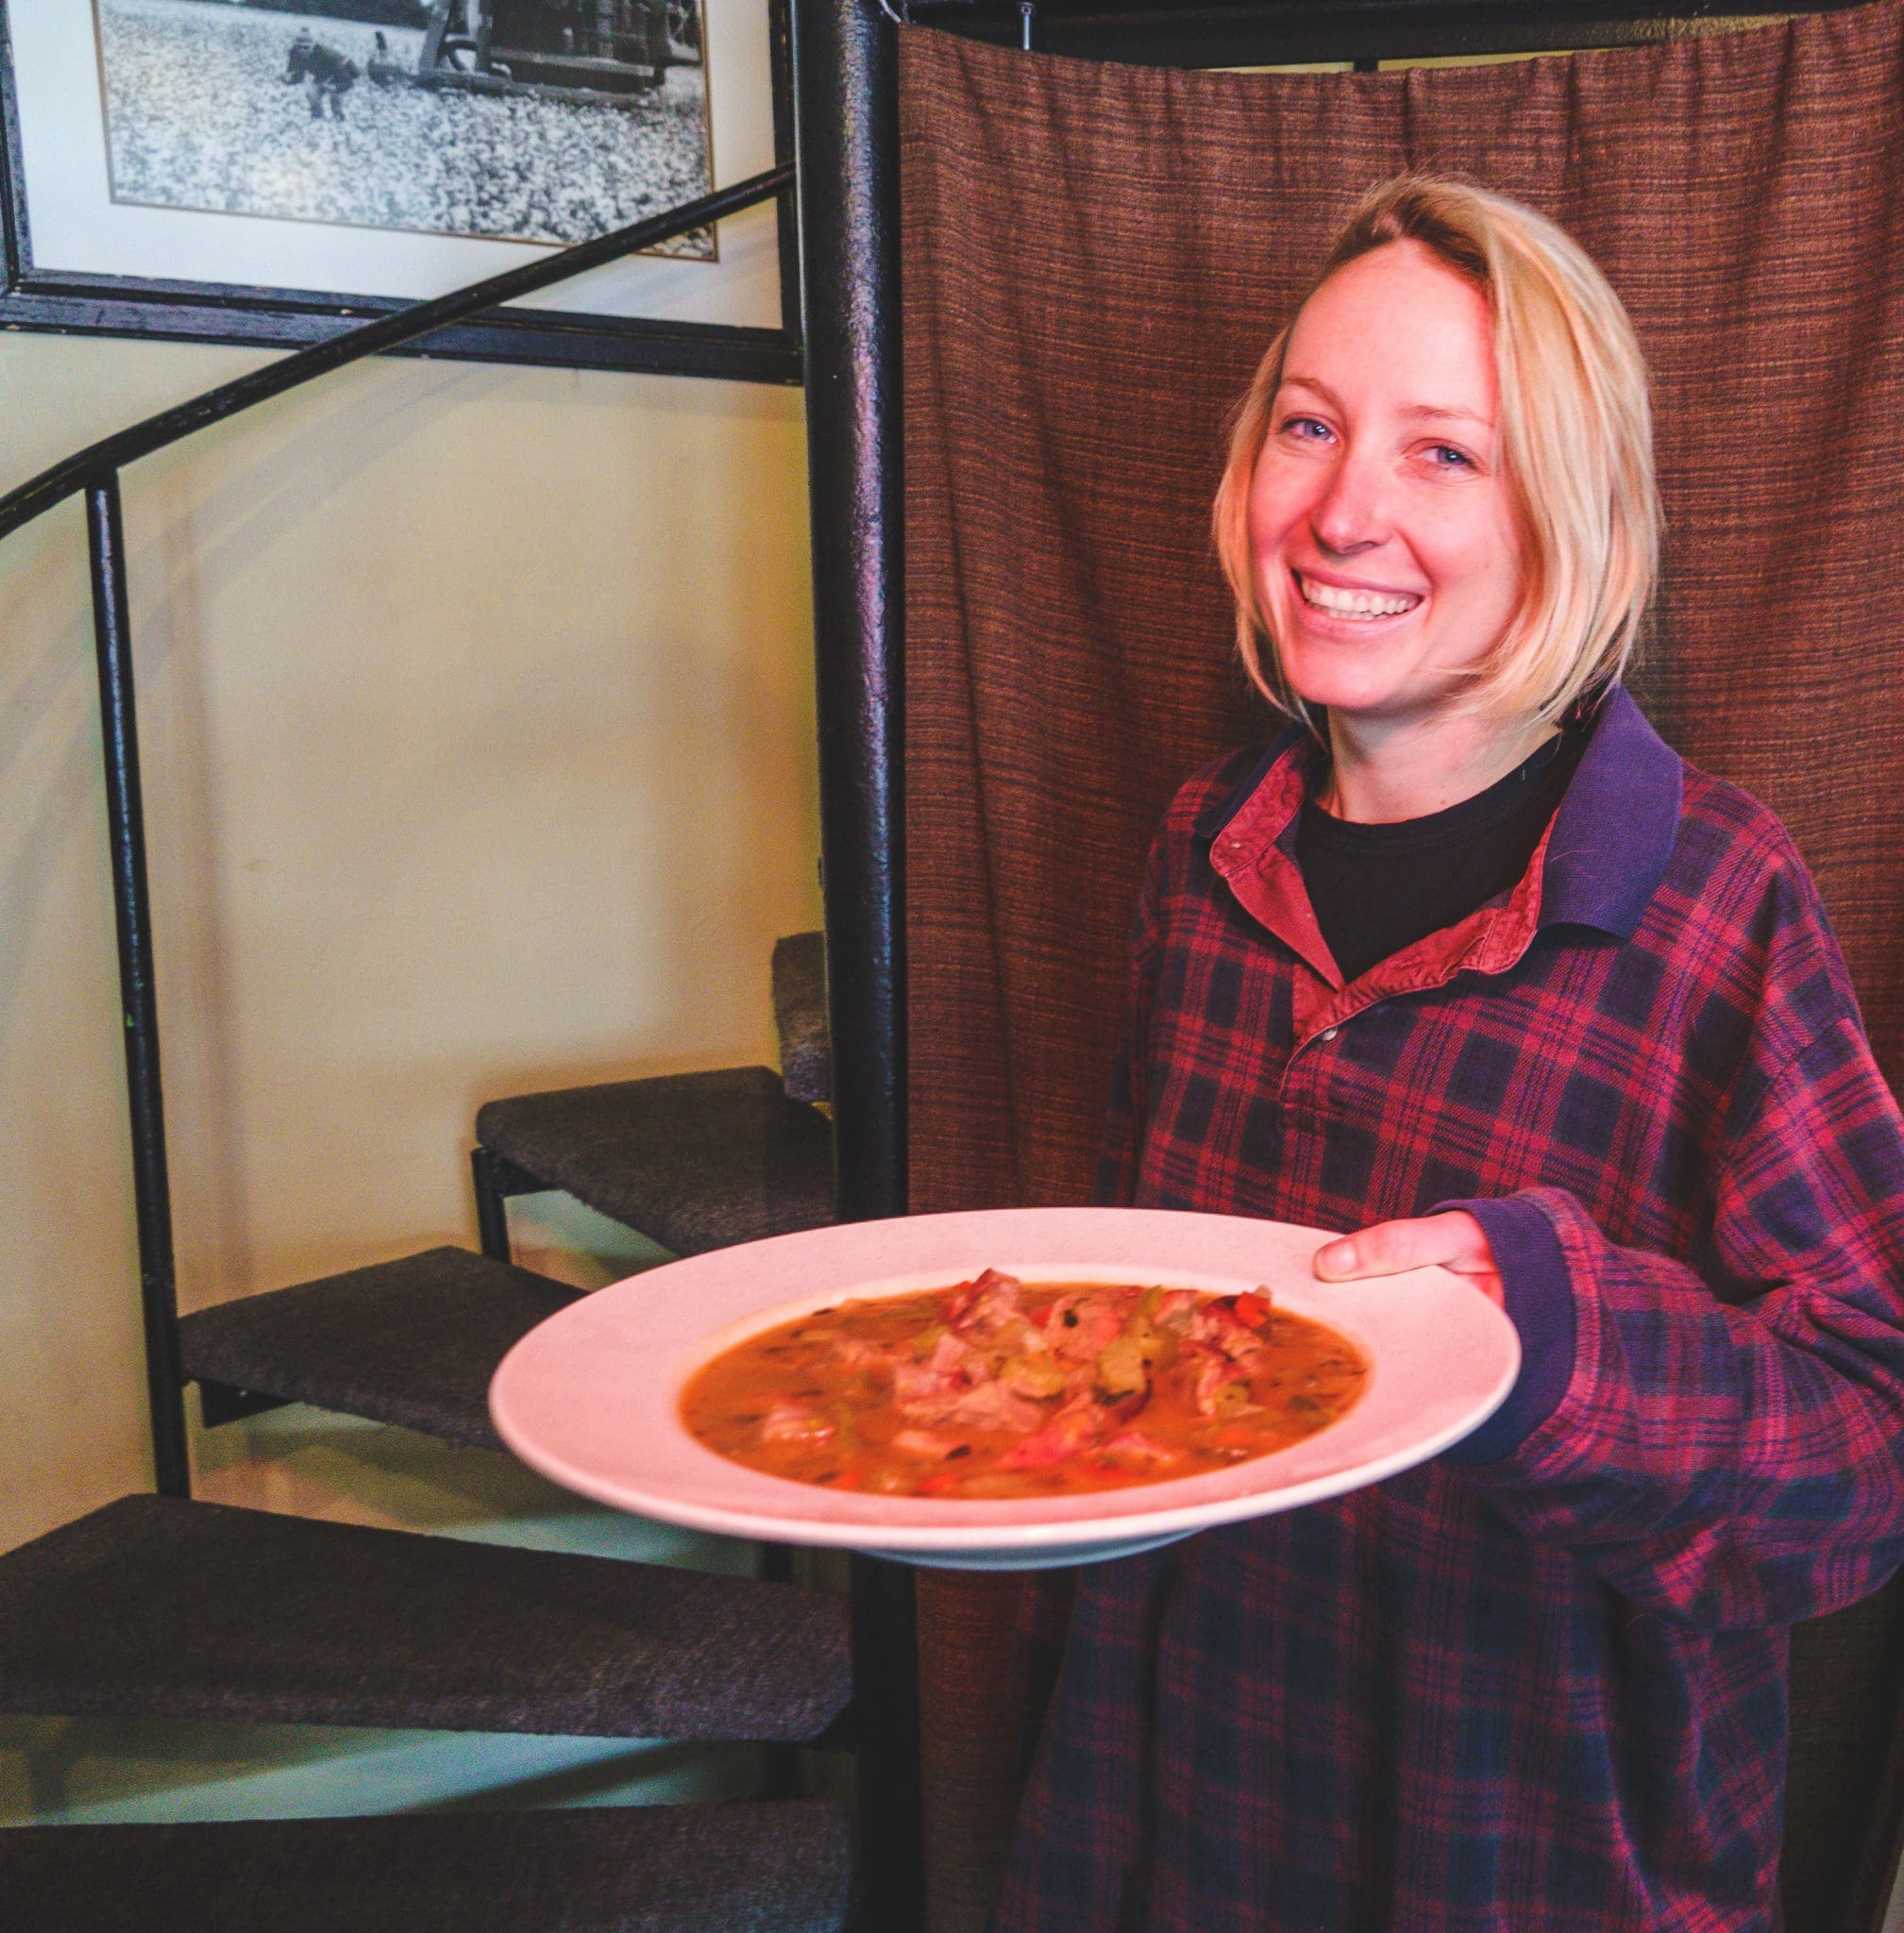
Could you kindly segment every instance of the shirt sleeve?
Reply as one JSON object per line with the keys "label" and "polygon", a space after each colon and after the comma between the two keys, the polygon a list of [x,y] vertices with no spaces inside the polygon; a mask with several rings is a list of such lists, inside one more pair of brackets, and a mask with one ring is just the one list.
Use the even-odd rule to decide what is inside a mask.
{"label": "shirt sleeve", "polygon": [[1838,1018],[1768,1074],[1746,1120],[1728,1131],[1712,1168],[1710,1235],[1699,1243],[1698,1266],[1611,1241],[1567,1190],[1533,1187],[1501,1205],[1538,1214],[1551,1232],[1572,1303],[1572,1361],[1550,1411],[1493,1462],[1456,1464],[1529,1538],[1568,1548],[1609,1586],[1643,1609],[1708,1629],[1788,1623],[1830,1610],[1878,1588],[1904,1556],[1904,1122],[1854,1017]]}

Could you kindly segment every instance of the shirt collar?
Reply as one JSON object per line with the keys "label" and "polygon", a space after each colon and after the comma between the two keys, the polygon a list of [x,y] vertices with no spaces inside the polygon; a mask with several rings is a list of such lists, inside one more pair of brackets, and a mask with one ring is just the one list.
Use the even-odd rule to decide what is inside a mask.
{"label": "shirt collar", "polygon": [[[1615,685],[1601,702],[1586,747],[1545,841],[1538,925],[1567,923],[1591,927],[1623,940],[1630,938],[1665,873],[1682,809],[1683,769],[1680,760],[1656,732],[1624,685]],[[1305,788],[1289,784],[1296,771],[1278,769],[1306,758],[1309,735],[1306,727],[1294,724],[1262,752],[1235,789],[1205,809],[1193,825],[1197,837],[1212,842],[1255,800],[1273,772],[1279,815],[1285,801],[1291,823]],[[1271,836],[1289,831],[1279,824]]]}
{"label": "shirt collar", "polygon": [[1238,784],[1205,806],[1192,823],[1192,835],[1207,843],[1214,840],[1247,805],[1270,773],[1286,760],[1302,755],[1310,737],[1306,727],[1293,723],[1255,760]]}
{"label": "shirt collar", "polygon": [[1600,707],[1592,734],[1555,817],[1545,862],[1541,924],[1570,923],[1592,927],[1623,940],[1630,938],[1664,876],[1677,835],[1683,798],[1683,764],[1654,730],[1624,685],[1615,685]]}

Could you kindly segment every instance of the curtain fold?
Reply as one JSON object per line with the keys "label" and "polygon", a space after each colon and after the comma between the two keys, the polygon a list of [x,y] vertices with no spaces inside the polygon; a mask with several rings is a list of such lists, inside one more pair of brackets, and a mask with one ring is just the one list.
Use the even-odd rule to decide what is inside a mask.
{"label": "curtain fold", "polygon": [[[1005,50],[919,28],[901,35],[907,541],[906,808],[912,1206],[918,1211],[1087,1199],[1120,1002],[1135,888],[1148,841],[1178,782],[1222,749],[1276,729],[1238,671],[1207,526],[1230,409],[1346,210],[1368,185],[1407,167],[1459,173],[1551,213],[1592,253],[1628,306],[1652,370],[1667,530],[1667,579],[1634,689],[1666,737],[1700,765],[1749,787],[1783,815],[1819,882],[1852,968],[1879,1059],[1896,1086],[1904,1058],[1904,8],[1888,4],[1639,48],[1375,75],[1223,74],[1115,66]],[[961,1680],[974,1737],[993,1735],[963,1625]],[[938,1933],[965,1933],[985,1888],[963,1876]],[[1816,1853],[1822,1884],[1840,1885],[1850,1853]],[[957,1757],[955,1723],[938,1723],[939,1751]],[[970,1807],[971,1767],[952,1781]]]}
{"label": "curtain fold", "polygon": [[1598,260],[1629,307],[1654,375],[1669,565],[1657,632],[1635,683],[1656,722],[1692,759],[1764,797],[1789,822],[1828,900],[1886,1072],[1904,1075],[1904,952],[1892,940],[1903,892],[1904,441],[1904,95],[1898,8],[1891,4],[1643,48],[1380,75],[1231,75],[1113,66],[1003,50],[919,28],[902,36],[907,532],[907,821],[914,1207],[1080,1201],[1086,1194],[1118,1009],[1133,889],[1146,844],[1176,782],[1221,748],[1273,729],[1230,661],[1228,614],[1206,531],[1228,411],[1321,250],[1361,189],[1407,166],[1458,171],[1554,214]]}

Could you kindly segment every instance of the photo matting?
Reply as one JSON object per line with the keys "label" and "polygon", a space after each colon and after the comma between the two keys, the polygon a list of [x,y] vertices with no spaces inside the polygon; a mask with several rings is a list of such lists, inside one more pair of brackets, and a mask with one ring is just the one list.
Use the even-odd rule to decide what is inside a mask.
{"label": "photo matting", "polygon": [[[333,334],[338,324],[455,289],[774,166],[784,28],[769,0],[310,0],[300,12],[278,0],[8,0],[0,91],[7,125],[8,278],[0,324],[294,345]],[[602,267],[430,345],[431,353],[789,378],[779,211],[770,203],[725,220],[717,232]]]}

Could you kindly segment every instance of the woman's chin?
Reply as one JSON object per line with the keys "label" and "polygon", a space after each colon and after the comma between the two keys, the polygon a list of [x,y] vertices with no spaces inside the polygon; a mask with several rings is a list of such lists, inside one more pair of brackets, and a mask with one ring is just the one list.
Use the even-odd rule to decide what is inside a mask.
{"label": "woman's chin", "polygon": [[1344,717],[1402,715],[1420,707],[1396,681],[1356,677],[1305,677],[1298,672],[1290,675],[1290,686],[1310,709],[1326,708],[1332,715]]}
{"label": "woman's chin", "polygon": [[1306,635],[1308,627],[1292,627],[1281,634],[1287,641],[1280,655],[1286,677],[1306,701],[1340,710],[1380,710],[1392,701],[1406,698],[1415,669],[1415,652],[1392,647],[1404,641],[1362,635]]}
{"label": "woman's chin", "polygon": [[1416,653],[1373,649],[1369,644],[1346,648],[1338,642],[1299,639],[1282,653],[1282,669],[1290,688],[1310,707],[1325,707],[1335,715],[1402,719],[1436,710],[1454,693],[1450,681],[1426,673]]}

